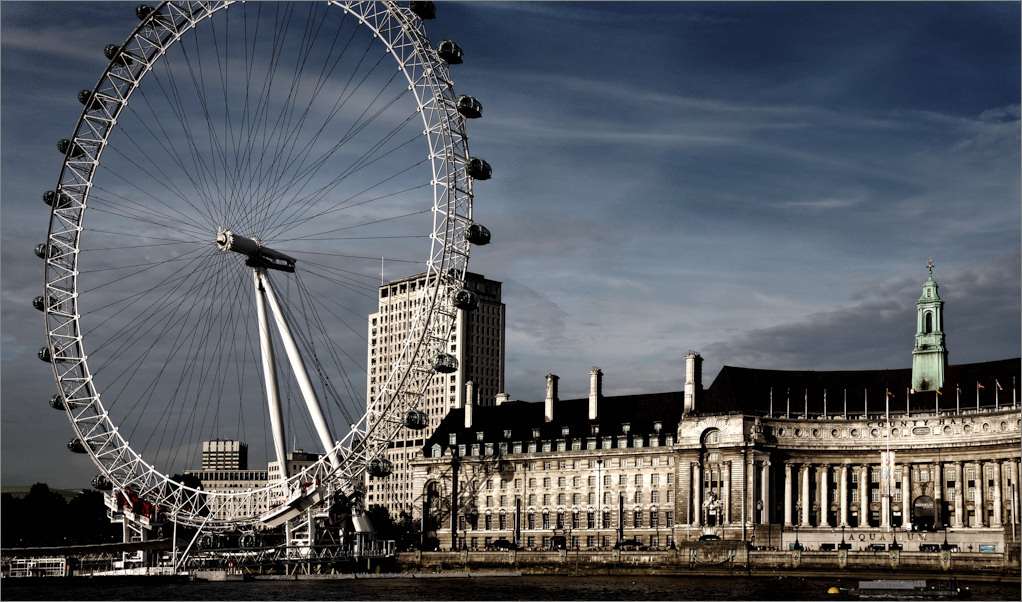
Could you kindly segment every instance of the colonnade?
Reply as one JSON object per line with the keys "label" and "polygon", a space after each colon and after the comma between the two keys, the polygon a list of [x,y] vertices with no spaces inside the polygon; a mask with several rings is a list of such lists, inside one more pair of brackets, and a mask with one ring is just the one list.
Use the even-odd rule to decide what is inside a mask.
{"label": "colonnade", "polygon": [[[889,492],[884,492],[881,463],[848,461],[830,462],[787,460],[783,462],[783,474],[774,475],[771,468],[782,464],[763,458],[749,458],[734,463],[745,469],[739,476],[730,459],[710,465],[698,461],[690,463],[688,524],[697,527],[706,526],[711,495],[704,487],[707,471],[714,470],[721,476],[715,491],[717,525],[737,525],[741,519],[748,525],[780,523],[787,527],[870,527],[911,529],[913,519],[929,519],[929,514],[915,517],[914,501],[921,496],[931,496],[934,504],[932,528],[954,527],[1001,527],[1013,520],[1018,524],[1020,462],[1019,458],[898,463],[894,468]],[[784,483],[780,499],[773,499],[771,488],[776,479]],[[774,517],[772,509],[781,510],[781,516]]]}

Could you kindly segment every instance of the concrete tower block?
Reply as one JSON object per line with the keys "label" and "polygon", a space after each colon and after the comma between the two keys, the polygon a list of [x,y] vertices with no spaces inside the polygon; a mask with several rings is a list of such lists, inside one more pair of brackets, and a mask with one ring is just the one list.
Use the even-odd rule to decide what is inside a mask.
{"label": "concrete tower block", "polygon": [[464,426],[467,429],[472,428],[473,424],[473,411],[475,403],[474,394],[474,385],[472,381],[467,381],[465,385],[465,389]]}

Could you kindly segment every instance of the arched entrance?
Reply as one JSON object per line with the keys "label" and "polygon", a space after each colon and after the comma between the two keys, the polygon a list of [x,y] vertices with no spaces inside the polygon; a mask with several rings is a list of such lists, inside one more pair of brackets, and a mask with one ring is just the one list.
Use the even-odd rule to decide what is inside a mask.
{"label": "arched entrance", "polygon": [[[911,521],[917,530],[933,530],[935,524],[936,506],[933,498],[926,495],[921,495],[915,499],[912,505],[912,510]],[[905,516],[906,520],[910,517]]]}

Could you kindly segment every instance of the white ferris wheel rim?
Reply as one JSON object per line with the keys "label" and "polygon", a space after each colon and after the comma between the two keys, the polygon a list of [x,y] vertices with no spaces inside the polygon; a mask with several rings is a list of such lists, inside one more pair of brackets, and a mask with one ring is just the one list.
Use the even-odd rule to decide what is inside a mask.
{"label": "white ferris wheel rim", "polygon": [[[212,528],[211,515],[199,509],[217,508],[227,515],[212,521],[226,528],[267,523],[267,516],[252,510],[270,498],[275,484],[243,493],[204,492],[180,484],[133,449],[101,401],[102,387],[95,382],[88,363],[88,341],[79,322],[79,249],[84,214],[101,155],[127,101],[168,50],[204,20],[235,3],[231,1],[208,3],[163,2],[153,11],[165,20],[144,19],[120,48],[100,78],[80,118],[61,169],[47,237],[45,279],[47,344],[58,389],[76,436],[92,460],[118,490],[130,492],[183,523]],[[433,226],[425,276],[436,287],[421,297],[411,334],[402,344],[403,361],[394,365],[381,380],[381,393],[369,402],[366,411],[332,450],[324,450],[320,460],[303,472],[290,476],[285,487],[296,508],[303,508],[335,492],[350,494],[370,459],[376,457],[401,427],[400,418],[406,410],[417,408],[432,373],[427,358],[444,349],[453,325],[454,310],[449,300],[465,277],[469,246],[463,235],[472,217],[472,180],[465,172],[469,158],[463,116],[458,113],[447,66],[430,46],[417,17],[394,2],[329,2],[355,18],[387,47],[387,53],[395,58],[418,105],[433,171]],[[342,461],[333,467],[328,458],[336,453]],[[132,65],[119,58],[130,52]]]}

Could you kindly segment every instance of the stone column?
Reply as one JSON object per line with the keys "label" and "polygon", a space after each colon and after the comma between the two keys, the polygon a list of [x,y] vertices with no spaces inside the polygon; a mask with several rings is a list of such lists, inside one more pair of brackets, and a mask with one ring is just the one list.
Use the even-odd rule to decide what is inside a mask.
{"label": "stone column", "polygon": [[747,456],[745,466],[745,480],[746,484],[742,502],[743,507],[745,510],[743,514],[745,518],[745,522],[747,526],[755,525],[756,501],[756,482],[755,459]]}
{"label": "stone column", "polygon": [[976,512],[976,526],[982,527],[988,525],[987,515],[985,503],[989,493],[987,490],[986,465],[982,462],[976,462],[978,483],[976,488],[978,499],[974,501]]}
{"label": "stone column", "polygon": [[721,523],[724,525],[730,525],[731,479],[731,461],[725,461],[721,467],[721,473],[723,485],[721,493]]}
{"label": "stone column", "polygon": [[791,463],[785,463],[784,498],[784,526],[792,526],[792,468]]}
{"label": "stone column", "polygon": [[1011,489],[1008,496],[1010,506],[1011,522],[1018,524],[1020,522],[1018,517],[1019,507],[1019,502],[1022,497],[1022,489],[1019,482],[1019,467],[1020,461],[1017,459],[1009,461],[1009,477],[1011,481]]}
{"label": "stone column", "polygon": [[809,495],[810,489],[810,477],[811,465],[807,463],[802,465],[800,477],[801,477],[801,489],[800,493],[801,507],[801,526],[806,527],[811,526],[810,517],[812,507]]}
{"label": "stone column", "polygon": [[866,527],[870,526],[870,506],[871,502],[869,489],[870,481],[870,468],[868,464],[860,464],[859,491],[859,519],[857,527]]}
{"label": "stone column", "polygon": [[769,524],[771,519],[772,509],[770,503],[770,497],[769,493],[770,483],[769,476],[771,463],[766,459],[762,464],[760,496],[763,506],[763,510],[761,520],[761,524]]}
{"label": "stone column", "polygon": [[829,516],[830,497],[829,494],[829,478],[830,464],[823,464],[818,472],[818,476],[820,504],[820,519],[818,525],[822,527],[830,527]]}
{"label": "stone column", "polygon": [[945,481],[943,471],[943,466],[941,462],[938,462],[933,465],[934,475],[934,504],[935,508],[934,523],[934,527],[937,531],[943,528],[943,491]]}
{"label": "stone column", "polygon": [[849,465],[845,463],[841,465],[840,472],[839,494],[840,498],[840,506],[839,527],[849,527],[849,494],[848,490],[849,472]]}
{"label": "stone column", "polygon": [[1001,474],[1001,461],[996,460],[992,462],[994,473],[994,482],[992,494],[993,500],[993,515],[990,526],[996,528],[1003,527],[1003,518],[1002,514],[1003,510],[1002,501]]}
{"label": "stone column", "polygon": [[902,494],[902,500],[901,504],[902,510],[902,524],[904,529],[910,530],[911,526],[911,517],[910,512],[912,496],[911,493],[911,483],[910,476],[911,466],[908,462],[902,465],[902,482],[901,486]]}
{"label": "stone column", "polygon": [[963,478],[962,461],[954,461],[955,481],[956,486],[955,491],[955,497],[954,501],[955,515],[953,526],[959,528],[964,527],[964,496],[965,484],[962,479]]}
{"label": "stone column", "polygon": [[693,524],[697,527],[701,526],[702,498],[702,483],[701,466],[697,461],[692,464],[692,488]]}

